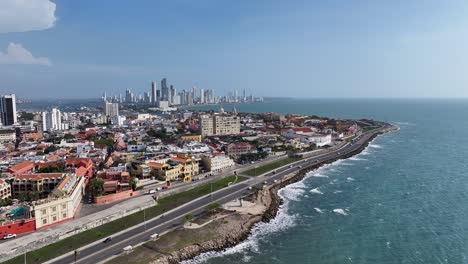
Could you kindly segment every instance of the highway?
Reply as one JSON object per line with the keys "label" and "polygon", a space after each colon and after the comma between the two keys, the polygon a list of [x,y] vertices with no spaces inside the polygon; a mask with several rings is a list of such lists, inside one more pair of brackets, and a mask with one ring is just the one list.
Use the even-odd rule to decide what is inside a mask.
{"label": "highway", "polygon": [[[182,225],[184,216],[190,213],[195,216],[203,212],[208,205],[214,202],[219,203],[223,203],[249,195],[256,190],[249,190],[248,187],[253,186],[262,187],[265,181],[270,184],[276,180],[280,180],[285,176],[305,168],[319,164],[325,163],[348,156],[352,152],[356,151],[380,130],[375,130],[364,133],[351,144],[350,143],[339,149],[328,153],[302,160],[268,173],[263,176],[254,177],[245,181],[220,190],[204,197],[181,206],[162,216],[146,221],[146,224],[138,226],[120,234],[113,236],[111,241],[106,243],[101,242],[91,246],[80,249],[75,263],[88,264],[100,263],[123,252],[123,248],[129,245],[133,246],[151,240],[150,236],[156,233],[160,234]],[[74,263],[75,259],[74,254],[68,254],[50,261],[46,263],[65,264]]]}

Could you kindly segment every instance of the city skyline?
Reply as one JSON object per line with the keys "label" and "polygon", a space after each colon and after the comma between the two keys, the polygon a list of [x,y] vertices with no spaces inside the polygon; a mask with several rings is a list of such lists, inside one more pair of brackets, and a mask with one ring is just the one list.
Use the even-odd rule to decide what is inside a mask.
{"label": "city skyline", "polygon": [[38,0],[34,1],[8,1],[0,3],[0,9],[19,16],[1,16],[0,23],[0,93],[15,93],[20,98],[91,98],[96,96],[96,91],[146,90],[147,83],[157,76],[164,76],[177,83],[177,87],[204,87],[217,90],[220,94],[236,89],[254,91],[259,96],[315,98],[340,97],[468,97],[468,83],[463,70],[468,67],[468,52],[464,48],[468,43],[466,32],[468,3],[456,0],[442,1],[430,0],[421,5],[416,1],[397,1],[378,3],[369,0],[342,2],[296,1],[287,4],[281,1],[241,1],[227,4],[209,0],[195,2],[179,1],[167,3],[142,0],[138,5],[128,1],[120,1],[111,5],[91,1],[60,1]]}

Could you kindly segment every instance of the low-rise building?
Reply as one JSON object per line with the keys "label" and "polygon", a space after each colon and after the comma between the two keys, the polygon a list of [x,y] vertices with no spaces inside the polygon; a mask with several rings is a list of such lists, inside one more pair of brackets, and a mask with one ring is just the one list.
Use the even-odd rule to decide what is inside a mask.
{"label": "low-rise building", "polygon": [[40,229],[66,221],[74,218],[84,193],[85,185],[85,178],[72,174],[67,174],[47,198],[33,202],[29,209],[36,222],[36,229]]}
{"label": "low-rise building", "polygon": [[11,187],[9,183],[2,179],[0,179],[0,199],[6,199],[11,197]]}
{"label": "low-rise building", "polygon": [[131,188],[130,182],[131,178],[129,173],[125,171],[105,171],[107,172],[102,172],[97,174],[96,177],[104,180],[105,181],[104,186],[104,192],[107,193],[112,193],[130,190]]}
{"label": "low-rise building", "polygon": [[181,135],[181,140],[186,141],[194,141],[201,142],[202,138],[202,136],[200,135],[183,135],[182,137]]}
{"label": "low-rise building", "polygon": [[206,171],[213,172],[220,172],[226,169],[233,167],[235,164],[233,160],[229,157],[225,155],[221,154],[219,155],[207,156],[203,156],[201,160]]}
{"label": "low-rise building", "polygon": [[16,134],[15,130],[9,129],[1,129],[0,132],[0,142],[12,142],[16,141]]}
{"label": "low-rise building", "polygon": [[10,175],[16,175],[21,174],[30,173],[34,170],[35,166],[35,165],[33,162],[29,161],[24,161],[24,162],[17,164],[9,168],[8,173],[9,171]]}
{"label": "low-rise building", "polygon": [[242,142],[238,143],[232,143],[227,146],[226,151],[229,156],[237,157],[243,154],[254,152],[252,151],[256,149],[253,146],[248,143]]}
{"label": "low-rise building", "polygon": [[13,198],[18,199],[25,198],[33,194],[39,196],[36,198],[41,198],[45,197],[55,189],[57,185],[61,182],[65,175],[64,173],[39,173],[37,174],[24,174],[16,175],[12,182],[12,188],[11,190]]}

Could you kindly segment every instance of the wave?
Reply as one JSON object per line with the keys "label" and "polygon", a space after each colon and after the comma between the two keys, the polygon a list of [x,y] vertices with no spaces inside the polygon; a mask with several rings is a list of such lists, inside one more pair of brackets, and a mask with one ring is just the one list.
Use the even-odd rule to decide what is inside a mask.
{"label": "wave", "polygon": [[332,211],[337,214],[345,216],[349,214],[343,209],[339,208],[337,209],[333,209]]}
{"label": "wave", "polygon": [[192,259],[181,262],[183,264],[198,264],[206,262],[208,259],[236,254],[243,254],[242,259],[248,261],[251,257],[251,253],[259,253],[259,241],[265,237],[272,234],[284,231],[296,225],[298,217],[298,215],[288,214],[288,206],[290,202],[291,193],[296,193],[298,190],[305,191],[294,187],[294,183],[281,189],[278,194],[285,201],[280,207],[276,216],[269,222],[260,222],[254,225],[252,229],[251,234],[244,242],[219,252],[212,251],[201,254]]}
{"label": "wave", "polygon": [[355,156],[353,157],[348,158],[349,160],[354,161],[367,161],[367,159],[361,158]]}
{"label": "wave", "polygon": [[411,126],[415,126],[416,124],[415,123],[405,122],[392,122],[395,124],[400,125]]}
{"label": "wave", "polygon": [[312,193],[319,194],[323,194],[323,192],[321,192],[319,188],[315,188],[310,191]]}
{"label": "wave", "polygon": [[313,177],[328,178],[328,176],[326,175],[324,175],[320,173],[315,173],[311,176]]}
{"label": "wave", "polygon": [[354,181],[355,179],[351,177],[348,177],[347,180],[350,181]]}
{"label": "wave", "polygon": [[315,211],[322,214],[325,213],[319,208],[314,208]]}
{"label": "wave", "polygon": [[[338,160],[334,162],[323,166],[316,170],[309,172],[301,181],[287,186],[279,190],[278,194],[284,201],[278,211],[277,216],[267,223],[263,222],[258,223],[251,229],[251,234],[244,242],[219,252],[212,251],[201,254],[194,258],[186,261],[180,262],[184,264],[197,264],[206,262],[208,259],[226,256],[226,255],[241,254],[241,259],[245,262],[249,262],[252,256],[252,253],[259,253],[259,241],[272,234],[284,231],[296,225],[299,218],[298,215],[288,213],[288,206],[291,201],[298,201],[302,197],[306,196],[304,188],[306,188],[305,180],[311,177],[329,178],[330,177],[324,174],[333,166],[341,165],[353,165],[343,163],[344,160]],[[333,210],[334,213],[345,216],[348,215],[348,209],[342,209],[338,208]],[[312,193],[323,194],[318,187],[310,191]],[[313,208],[318,213],[326,213],[319,208]],[[370,154],[366,149],[360,153],[366,155]],[[365,160],[354,157],[351,157],[350,160]],[[338,190],[333,193],[339,193],[343,191]]]}
{"label": "wave", "polygon": [[332,193],[336,194],[341,193],[344,191],[338,190],[337,190]]}
{"label": "wave", "polygon": [[371,144],[368,145],[368,147],[373,148],[379,149],[384,148],[380,145],[371,143]]}

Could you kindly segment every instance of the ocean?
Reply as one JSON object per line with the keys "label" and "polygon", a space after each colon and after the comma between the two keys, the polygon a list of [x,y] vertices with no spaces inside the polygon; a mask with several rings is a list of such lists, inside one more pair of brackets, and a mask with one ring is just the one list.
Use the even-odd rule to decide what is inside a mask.
{"label": "ocean", "polygon": [[[341,160],[309,173],[305,179],[282,189],[280,193],[284,201],[277,217],[270,222],[257,224],[251,235],[245,242],[224,251],[206,253],[185,263],[225,264],[230,263],[383,263],[468,263],[468,136],[468,100],[406,99],[402,100],[366,99],[281,99],[259,104],[237,104],[238,112],[269,112],[305,114],[345,118],[373,118],[400,125],[400,131],[386,134],[375,139],[361,154],[345,160]],[[230,106],[224,106],[226,111],[231,111]]]}

